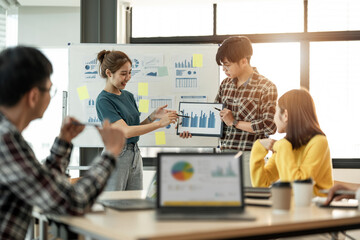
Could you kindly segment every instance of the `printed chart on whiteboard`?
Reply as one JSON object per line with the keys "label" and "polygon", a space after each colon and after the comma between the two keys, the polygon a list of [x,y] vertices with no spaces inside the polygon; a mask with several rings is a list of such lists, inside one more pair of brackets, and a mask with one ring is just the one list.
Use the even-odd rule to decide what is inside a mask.
{"label": "printed chart on whiteboard", "polygon": [[[219,67],[214,59],[218,48],[218,44],[176,44],[102,44],[69,44],[69,58],[68,102],[64,104],[64,108],[68,114],[85,123],[100,124],[96,109],[96,101],[100,92],[104,90],[107,80],[101,76],[99,62],[96,57],[101,50],[112,50],[125,52],[131,60],[131,78],[126,85],[125,90],[133,94],[134,99],[140,113],[140,122],[142,122],[158,108],[164,106],[170,110],[177,110],[180,102],[200,102],[205,103],[209,100],[214,101],[219,84]],[[141,136],[138,143],[142,147],[216,147],[219,139],[213,138],[198,137],[185,140],[176,135],[177,124],[171,124]],[[73,142],[76,147],[103,147],[103,142],[96,128],[87,126],[82,133]]]}
{"label": "printed chart on whiteboard", "polygon": [[178,55],[173,57],[173,65],[175,69],[175,76],[174,91],[197,91],[199,88],[198,78],[199,76],[199,68],[195,67],[192,55],[182,56]]}
{"label": "printed chart on whiteboard", "polygon": [[223,124],[220,118],[219,112],[223,107],[223,105],[219,103],[212,103],[190,102],[179,102],[179,114],[181,115],[177,130],[177,135],[185,131],[189,132],[194,136],[207,136],[220,137],[222,134],[222,128]]}

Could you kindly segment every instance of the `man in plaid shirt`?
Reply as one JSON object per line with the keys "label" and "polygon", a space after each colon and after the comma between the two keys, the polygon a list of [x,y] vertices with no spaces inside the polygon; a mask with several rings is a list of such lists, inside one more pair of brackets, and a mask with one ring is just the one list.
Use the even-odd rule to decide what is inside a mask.
{"label": "man in plaid shirt", "polygon": [[[224,104],[224,108],[220,112],[220,116],[224,124],[223,134],[220,147],[222,152],[234,152],[243,151],[244,181],[244,185],[250,187],[251,183],[249,162],[251,149],[254,142],[258,139],[264,138],[276,132],[276,126],[273,119],[274,119],[277,98],[277,88],[272,82],[257,72],[256,68],[251,67],[250,62],[253,51],[250,40],[246,37],[231,37],[225,40],[219,48],[217,52],[216,59],[218,65],[222,65],[225,73],[228,77],[222,81],[216,97],[215,102]],[[180,137],[187,138],[192,136],[188,132],[180,133]]]}
{"label": "man in plaid shirt", "polygon": [[115,165],[115,158],[121,152],[125,140],[122,131],[111,127],[108,121],[104,123],[103,128],[98,128],[106,149],[105,153],[93,160],[93,165],[87,173],[76,184],[71,185],[65,175],[65,171],[69,163],[72,149],[71,140],[83,130],[84,126],[74,124],[77,120],[69,117],[65,119],[59,134],[51,149],[51,153],[42,166],[38,161],[32,150],[21,134],[31,121],[41,117],[49,104],[52,85],[50,78],[52,71],[52,66],[48,59],[38,50],[28,47],[17,47],[4,50],[0,55],[0,239],[24,239],[31,219],[32,206],[36,206],[44,211],[53,213],[79,215],[84,214],[94,202],[104,187],[109,176]]}
{"label": "man in plaid shirt", "polygon": [[228,77],[222,81],[215,102],[224,103],[224,109],[220,112],[220,116],[224,123],[224,133],[221,139],[221,150],[225,152],[238,151],[243,151],[244,174],[245,186],[251,186],[249,161],[251,149],[254,142],[258,139],[264,138],[276,132],[276,126],[274,122],[274,118],[277,98],[277,88],[272,82],[257,72],[256,68],[252,68],[250,64],[250,59],[253,53],[250,40],[246,37],[230,37],[224,41],[218,50],[216,57],[217,65],[222,65],[225,73]]}

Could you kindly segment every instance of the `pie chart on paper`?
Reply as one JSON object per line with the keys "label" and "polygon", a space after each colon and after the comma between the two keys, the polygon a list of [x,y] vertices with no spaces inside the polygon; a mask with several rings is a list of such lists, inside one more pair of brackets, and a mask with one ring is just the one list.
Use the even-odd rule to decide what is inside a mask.
{"label": "pie chart on paper", "polygon": [[181,161],[174,164],[171,170],[172,172],[172,176],[177,180],[182,181],[186,181],[190,179],[193,175],[194,171],[193,167],[190,163],[183,161]]}

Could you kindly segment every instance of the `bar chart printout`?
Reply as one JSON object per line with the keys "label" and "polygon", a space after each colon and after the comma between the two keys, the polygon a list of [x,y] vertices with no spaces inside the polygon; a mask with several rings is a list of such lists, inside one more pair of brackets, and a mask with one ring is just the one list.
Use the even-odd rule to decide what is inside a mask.
{"label": "bar chart printout", "polygon": [[[182,126],[185,127],[193,127],[198,128],[196,127],[203,128],[215,128],[215,112],[210,110],[207,114],[202,111],[201,110],[200,116],[198,116],[192,112],[190,114],[190,118],[184,118],[182,122]],[[184,109],[179,112],[183,112],[185,111]],[[189,116],[189,114],[185,114],[185,116]]]}
{"label": "bar chart printout", "polygon": [[215,110],[214,107],[222,109],[222,104],[214,103],[198,103],[200,102],[195,103],[181,102],[179,107],[179,111],[181,115],[186,116],[186,117],[181,118],[179,122],[178,133],[184,131],[189,131],[193,135],[220,136],[222,129],[222,122],[219,115],[219,111]]}

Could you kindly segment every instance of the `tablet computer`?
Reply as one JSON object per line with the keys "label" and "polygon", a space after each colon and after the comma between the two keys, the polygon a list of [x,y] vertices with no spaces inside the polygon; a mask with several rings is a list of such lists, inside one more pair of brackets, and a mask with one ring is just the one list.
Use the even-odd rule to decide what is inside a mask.
{"label": "tablet computer", "polygon": [[220,137],[222,136],[223,128],[223,123],[220,117],[219,113],[223,108],[223,104],[219,103],[188,102],[179,102],[179,118],[177,130],[177,135],[187,130],[193,136],[199,136]]}

